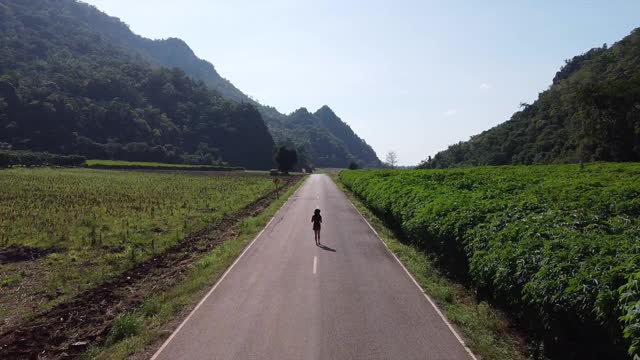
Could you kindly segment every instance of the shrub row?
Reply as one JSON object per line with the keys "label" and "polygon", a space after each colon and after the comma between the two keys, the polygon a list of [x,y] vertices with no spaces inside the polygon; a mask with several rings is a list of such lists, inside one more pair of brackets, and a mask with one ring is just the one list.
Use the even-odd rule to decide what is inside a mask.
{"label": "shrub row", "polygon": [[86,162],[86,167],[97,169],[135,170],[165,170],[188,171],[244,171],[245,169],[241,167],[218,166],[200,165],[172,164],[168,164],[149,162],[135,162],[100,160],[90,160]]}
{"label": "shrub row", "polygon": [[46,153],[41,153],[25,151],[0,151],[0,168],[6,168],[14,166],[24,166],[28,167],[41,166],[52,166],[75,167],[81,166],[86,161],[86,157],[75,155],[61,155]]}
{"label": "shrub row", "polygon": [[449,170],[419,170],[399,171],[381,170],[340,172],[340,181],[362,199],[368,207],[397,231],[404,240],[437,256],[444,268],[476,288],[480,300],[487,300],[507,310],[551,358],[574,359],[625,359],[638,353],[640,342],[640,164],[590,164],[584,167],[577,165],[547,166],[489,167]]}

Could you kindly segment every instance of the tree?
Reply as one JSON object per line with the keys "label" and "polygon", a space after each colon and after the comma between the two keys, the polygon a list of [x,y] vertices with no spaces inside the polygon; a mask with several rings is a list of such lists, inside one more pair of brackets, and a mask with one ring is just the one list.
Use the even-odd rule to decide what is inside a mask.
{"label": "tree", "polygon": [[348,167],[351,170],[356,170],[360,168],[357,162],[353,161],[351,161]]}
{"label": "tree", "polygon": [[0,168],[6,168],[10,166],[11,166],[11,157],[8,153],[0,152]]}
{"label": "tree", "polygon": [[418,166],[417,168],[420,169],[428,169],[432,168],[433,164],[433,160],[431,156],[429,155],[427,159],[422,161]]}
{"label": "tree", "polygon": [[396,151],[391,151],[387,153],[386,158],[386,162],[392,169],[396,167],[397,161],[397,154],[394,152]]}
{"label": "tree", "polygon": [[8,105],[4,98],[5,97],[0,96],[0,122],[3,122],[7,120]]}
{"label": "tree", "polygon": [[296,168],[300,169],[300,171],[306,170],[308,172],[313,172],[313,168],[314,168],[310,161],[308,154],[304,147],[300,146],[301,147],[295,146],[295,149],[297,153],[297,161]]}
{"label": "tree", "polygon": [[283,173],[288,174],[294,167],[298,160],[297,151],[293,149],[289,149],[284,146],[280,146],[276,152],[274,159],[278,165],[278,169]]}

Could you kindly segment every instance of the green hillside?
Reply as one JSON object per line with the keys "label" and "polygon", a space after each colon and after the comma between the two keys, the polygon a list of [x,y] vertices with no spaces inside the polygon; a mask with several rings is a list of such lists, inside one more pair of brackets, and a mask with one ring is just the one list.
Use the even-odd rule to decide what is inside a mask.
{"label": "green hillside", "polygon": [[276,142],[286,144],[294,144],[295,147],[304,149],[307,154],[311,163],[317,167],[323,167],[342,168],[347,167],[350,162],[354,161],[365,167],[379,167],[381,163],[370,146],[355,134],[350,127],[346,124],[327,106],[324,106],[313,114],[305,108],[301,108],[286,116],[280,116],[267,122]]}
{"label": "green hillside", "polygon": [[157,66],[171,68],[178,67],[195,80],[201,80],[212,89],[220,93],[226,98],[239,102],[253,102],[244,94],[226,79],[222,78],[217,72],[212,64],[198,58],[185,42],[177,38],[171,38],[159,40],[152,40],[133,33],[128,26],[116,17],[109,16],[91,5],[67,0],[66,9],[75,19],[84,23],[93,30],[99,33],[129,52],[133,50],[134,54]]}
{"label": "green hillside", "polygon": [[453,145],[424,162],[421,166],[427,168],[439,168],[456,166],[563,163],[598,161],[640,161],[640,30],[635,30],[628,36],[610,47],[595,48],[568,61],[556,75],[549,89],[541,93],[533,104],[522,104],[522,110],[514,114],[510,120],[473,137],[468,141]]}
{"label": "green hillside", "polygon": [[0,130],[0,143],[7,143],[12,149],[82,154],[88,157],[137,161],[183,162],[207,164],[227,164],[252,168],[268,168],[272,166],[273,139],[254,105],[229,101],[202,83],[193,80],[181,70],[158,67],[100,33],[79,14],[96,11],[91,7],[73,0],[48,0],[34,1],[0,0]]}

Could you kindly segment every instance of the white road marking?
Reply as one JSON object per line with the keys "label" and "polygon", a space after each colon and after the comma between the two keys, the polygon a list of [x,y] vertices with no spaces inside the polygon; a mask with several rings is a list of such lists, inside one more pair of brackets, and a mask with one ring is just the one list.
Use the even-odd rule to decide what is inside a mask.
{"label": "white road marking", "polygon": [[245,254],[254,244],[271,224],[289,201],[294,198],[298,192],[305,185],[303,183],[277,211],[268,223],[236,259],[220,278],[206,295],[202,299],[178,327],[163,344],[151,358],[150,360],[155,360],[183,327],[210,296],[228,274]]}
{"label": "white road marking", "polygon": [[313,274],[316,274],[317,270],[317,256],[314,256],[313,267]]}
{"label": "white road marking", "polygon": [[459,334],[457,332],[446,318],[434,301],[430,297],[419,284],[408,270],[391,249],[389,249],[387,245],[381,238],[378,233],[363,215],[351,201],[352,200],[348,199],[352,206],[358,213],[377,237],[391,254],[418,288],[450,330],[472,359],[473,360],[478,360]]}

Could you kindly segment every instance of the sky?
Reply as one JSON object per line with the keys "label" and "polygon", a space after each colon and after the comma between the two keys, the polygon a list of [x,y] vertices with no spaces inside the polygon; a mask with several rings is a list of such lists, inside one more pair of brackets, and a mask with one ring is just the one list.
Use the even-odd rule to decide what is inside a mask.
{"label": "sky", "polygon": [[546,89],[565,60],[606,43],[610,45],[640,26],[640,1],[634,0],[446,0],[325,0],[86,0],[91,4],[127,23],[135,33],[154,39],[178,37],[186,41],[199,57],[211,62],[220,74],[260,103],[276,107],[280,112],[289,113],[301,107],[314,111],[327,104],[369,144],[383,161],[388,151],[396,151],[400,164],[413,165],[455,143],[508,120],[522,102],[531,103]]}

